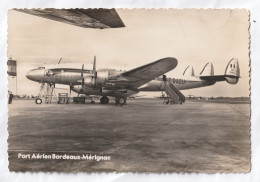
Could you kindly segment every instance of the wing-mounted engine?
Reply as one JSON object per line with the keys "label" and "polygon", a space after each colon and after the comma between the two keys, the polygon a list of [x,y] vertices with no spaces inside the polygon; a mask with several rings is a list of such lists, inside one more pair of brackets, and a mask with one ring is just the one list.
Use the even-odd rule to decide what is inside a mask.
{"label": "wing-mounted engine", "polygon": [[98,71],[96,76],[95,83],[96,81],[96,86],[99,87],[101,87],[108,81],[109,77],[109,71],[107,70],[100,70],[102,71]]}
{"label": "wing-mounted engine", "polygon": [[82,82],[81,80],[82,86],[83,87],[88,87],[95,88],[102,87],[103,84],[108,81],[109,75],[109,71],[107,70],[102,70],[97,72],[96,67],[96,57],[95,55],[94,60],[92,74],[90,74],[84,75],[84,63],[82,66],[82,70],[81,74]]}
{"label": "wing-mounted engine", "polygon": [[88,76],[84,77],[83,81],[84,79],[83,83],[84,87],[95,87],[96,85],[96,84],[95,80],[93,76]]}

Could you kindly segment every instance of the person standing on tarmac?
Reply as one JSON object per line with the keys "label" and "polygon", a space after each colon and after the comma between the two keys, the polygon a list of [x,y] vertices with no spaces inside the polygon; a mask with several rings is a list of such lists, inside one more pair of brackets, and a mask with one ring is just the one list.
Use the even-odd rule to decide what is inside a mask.
{"label": "person standing on tarmac", "polygon": [[12,104],[13,95],[11,91],[8,90],[8,104]]}

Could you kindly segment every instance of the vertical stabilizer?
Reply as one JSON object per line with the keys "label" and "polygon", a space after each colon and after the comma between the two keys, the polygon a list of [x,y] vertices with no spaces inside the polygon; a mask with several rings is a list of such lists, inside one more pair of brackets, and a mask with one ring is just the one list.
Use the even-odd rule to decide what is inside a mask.
{"label": "vertical stabilizer", "polygon": [[183,75],[185,76],[192,77],[190,76],[195,76],[193,67],[191,66],[189,66],[184,70]]}
{"label": "vertical stabilizer", "polygon": [[240,72],[239,63],[237,58],[232,58],[234,59],[231,59],[227,66],[224,74],[225,76],[226,81],[231,84],[236,84],[238,81],[240,76]]}
{"label": "vertical stabilizer", "polygon": [[200,75],[201,76],[213,76],[214,74],[214,68],[212,63],[208,62],[204,67],[201,72]]}

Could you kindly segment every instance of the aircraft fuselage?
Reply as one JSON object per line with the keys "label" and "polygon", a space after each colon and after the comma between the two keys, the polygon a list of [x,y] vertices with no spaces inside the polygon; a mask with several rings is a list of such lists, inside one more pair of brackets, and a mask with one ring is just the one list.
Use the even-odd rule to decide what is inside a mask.
{"label": "aircraft fuselage", "polygon": [[[72,90],[78,93],[90,95],[113,96],[115,93],[111,90],[109,88],[113,82],[113,80],[121,80],[117,77],[124,71],[119,71],[111,69],[97,71],[98,84],[95,87],[91,85],[91,80],[87,81],[93,75],[92,70],[83,70],[84,77],[86,82],[85,84],[89,84],[89,86],[84,86],[82,89],[81,78],[82,70],[80,69],[59,68],[55,69],[46,69],[42,68],[40,69],[36,69],[32,70],[27,74],[27,78],[33,81],[42,83],[59,84],[63,84],[73,86]],[[212,85],[216,83],[215,81],[208,81],[202,80],[198,77],[194,76],[190,77],[183,77],[185,76],[177,78],[167,78],[180,90],[182,90],[195,88],[208,86]],[[126,95],[129,96],[137,93],[140,91],[164,91],[164,84],[162,78],[157,78],[149,82],[134,90],[130,88],[126,91]],[[101,88],[106,87],[106,90]],[[120,81],[122,82],[125,80]]]}
{"label": "aircraft fuselage", "polygon": [[[208,81],[202,80],[199,78],[195,76],[194,77],[184,78],[186,77],[172,78],[168,78],[168,80],[174,84],[174,86],[180,90],[190,89],[195,88],[203,87],[212,85],[216,83],[216,81]],[[154,80],[153,80],[142,86],[137,90],[141,91],[163,91],[164,89],[164,84],[162,78],[158,78]]]}

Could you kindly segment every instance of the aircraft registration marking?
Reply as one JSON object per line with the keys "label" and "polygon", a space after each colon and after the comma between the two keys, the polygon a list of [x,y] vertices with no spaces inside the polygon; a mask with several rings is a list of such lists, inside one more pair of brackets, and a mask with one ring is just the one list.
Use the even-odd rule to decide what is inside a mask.
{"label": "aircraft registration marking", "polygon": [[187,81],[188,80],[182,79],[178,79],[172,78],[169,80],[173,83],[181,84],[185,84]]}

